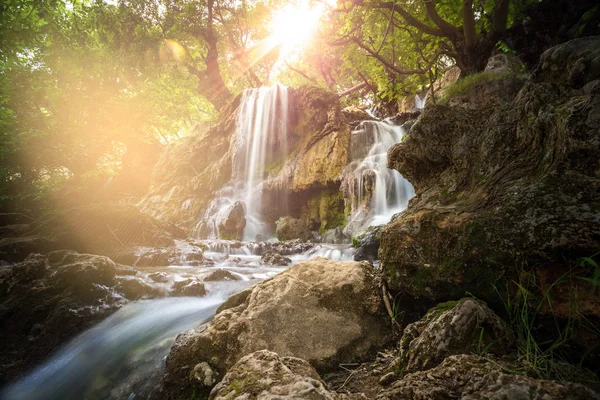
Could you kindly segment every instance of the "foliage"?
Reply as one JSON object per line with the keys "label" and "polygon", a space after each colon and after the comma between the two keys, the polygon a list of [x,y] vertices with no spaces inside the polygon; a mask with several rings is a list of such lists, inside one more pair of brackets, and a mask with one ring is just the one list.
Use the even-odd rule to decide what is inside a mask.
{"label": "foliage", "polygon": [[509,71],[504,72],[490,71],[483,71],[478,73],[472,74],[456,81],[445,90],[443,96],[439,101],[440,104],[446,104],[449,99],[457,95],[466,93],[474,87],[487,83],[505,79],[513,73]]}
{"label": "foliage", "polygon": [[[598,345],[588,350],[579,361],[579,367],[574,367],[571,363],[569,348],[575,329],[587,331],[596,337],[600,336],[600,328],[579,311],[579,286],[575,282],[582,280],[597,289],[600,270],[595,260],[596,255],[579,260],[574,266],[553,282],[543,291],[533,273],[521,268],[518,282],[513,282],[515,290],[511,291],[508,283],[503,295],[496,289],[502,300],[515,334],[519,362],[523,366],[523,370],[514,372],[525,373],[541,379],[552,379],[564,381],[598,382],[598,377],[591,372],[583,373],[581,368],[586,358]],[[568,289],[570,304],[568,317],[563,322],[554,313],[553,293],[557,288]],[[549,313],[556,330],[552,333],[546,331],[544,335],[554,338],[546,341],[540,341],[539,322],[543,315]],[[587,278],[592,273],[593,279]]]}

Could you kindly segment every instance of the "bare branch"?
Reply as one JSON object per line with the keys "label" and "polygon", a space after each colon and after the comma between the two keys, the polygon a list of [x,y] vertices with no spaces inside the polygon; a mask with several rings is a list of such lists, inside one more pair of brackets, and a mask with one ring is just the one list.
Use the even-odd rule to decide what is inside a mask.
{"label": "bare branch", "polygon": [[368,83],[364,82],[363,82],[359,84],[338,94],[339,97],[344,97],[357,91],[364,88],[368,87]]}

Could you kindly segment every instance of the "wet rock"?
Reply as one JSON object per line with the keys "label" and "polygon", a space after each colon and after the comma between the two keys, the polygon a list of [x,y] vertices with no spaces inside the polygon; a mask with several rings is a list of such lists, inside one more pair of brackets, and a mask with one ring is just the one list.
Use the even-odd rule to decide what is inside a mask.
{"label": "wet rock", "polygon": [[390,388],[385,390],[377,396],[377,400],[393,399],[435,400],[459,399],[526,399],[531,400],[540,399],[557,400],[562,399],[579,400],[600,398],[599,394],[582,385],[567,382],[561,383],[555,381],[539,380],[525,376],[505,373],[501,364],[475,355],[455,355],[447,358],[438,366],[429,370],[412,373],[393,383]]}
{"label": "wet rock", "polygon": [[198,389],[187,377],[187,372],[200,362],[207,362],[216,373],[223,374],[242,357],[255,351],[263,349],[274,351],[280,355],[304,358],[316,368],[323,370],[337,368],[338,364],[359,361],[368,357],[389,340],[389,329],[382,314],[383,306],[374,278],[374,272],[370,263],[336,262],[321,258],[295,265],[284,272],[243,292],[221,307],[212,322],[203,331],[193,330],[179,335],[166,361],[164,387],[175,396],[186,397]]}
{"label": "wet rock", "polygon": [[138,274],[137,270],[131,267],[125,265],[117,264],[116,267],[116,271],[117,275],[132,276],[134,276]]}
{"label": "wet rock", "polygon": [[62,249],[71,249],[81,252],[104,255],[115,258],[118,262],[129,264],[131,259],[119,259],[120,256],[129,252],[136,246],[149,246],[172,245],[175,238],[182,234],[181,230],[171,225],[161,223],[149,216],[143,214],[134,206],[96,204],[62,210],[58,212],[42,216],[29,225],[29,229],[21,237],[0,239],[0,257],[14,261],[21,261],[31,252],[42,253]]}
{"label": "wet rock", "polygon": [[465,298],[457,302],[449,302],[438,305],[432,309],[420,320],[407,326],[404,330],[401,342],[399,363],[404,372],[411,372],[429,369],[439,365],[448,355],[476,353],[484,350],[504,354],[512,343],[512,332],[500,318],[482,302],[471,298]]}
{"label": "wet rock", "polygon": [[185,279],[187,280],[175,281],[172,288],[172,295],[177,296],[203,296],[206,294],[206,290],[204,284],[194,279]]}
{"label": "wet rock", "polygon": [[354,258],[355,261],[375,261],[378,257],[378,252],[380,245],[379,235],[383,226],[374,226],[368,228],[365,232],[352,239],[353,246],[357,248]]}
{"label": "wet rock", "polygon": [[14,224],[12,225],[0,226],[0,238],[14,237],[18,237],[26,233],[30,228],[30,224]]}
{"label": "wet rock", "polygon": [[292,261],[288,258],[272,250],[268,250],[261,256],[260,263],[265,264],[279,266],[285,266],[289,265]]}
{"label": "wet rock", "polygon": [[325,232],[321,236],[321,242],[325,243],[340,244],[347,244],[351,242],[351,239],[344,233],[342,229],[338,227],[339,228],[332,229]]}
{"label": "wet rock", "polygon": [[231,240],[242,240],[243,236],[243,232],[246,225],[245,210],[245,204],[241,201],[237,201],[219,212],[215,219],[217,226],[219,237],[220,239]]}
{"label": "wet rock", "polygon": [[167,248],[150,248],[141,250],[135,262],[135,266],[142,267],[150,267],[167,266],[172,264],[176,257],[176,250],[172,247]]}
{"label": "wet rock", "polygon": [[160,283],[164,283],[169,281],[169,275],[164,272],[156,272],[148,275],[148,276],[152,281]]}
{"label": "wet rock", "polygon": [[27,236],[25,237],[7,237],[0,239],[0,260],[11,262],[16,262],[23,261],[30,253],[39,253],[44,254],[63,247],[60,240],[56,239],[50,239],[39,236]]}
{"label": "wet rock", "polygon": [[45,256],[33,253],[24,261],[13,265],[0,268],[0,317],[3,339],[0,343],[0,353],[3,354],[0,380],[2,384],[42,361],[53,350],[75,335],[104,318],[127,302],[118,288],[117,269],[113,261],[106,257],[63,250],[51,252]]}
{"label": "wet rock", "polygon": [[145,298],[153,298],[159,296],[160,294],[159,290],[158,290],[147,283],[141,278],[137,277],[131,277],[122,277],[117,279],[117,290],[125,295],[129,299],[135,300]]}
{"label": "wet rock", "polygon": [[227,280],[232,281],[236,281],[241,279],[239,276],[231,272],[224,269],[218,269],[212,272],[204,278],[204,281],[223,281]]}
{"label": "wet rock", "polygon": [[304,242],[298,239],[288,241],[284,242],[271,243],[267,243],[265,248],[275,251],[283,255],[290,255],[303,253],[309,251],[315,247],[315,243],[310,243]]}
{"label": "wet rock", "polygon": [[362,398],[340,394],[330,391],[312,366],[304,360],[293,357],[282,357],[272,351],[262,350],[250,354],[242,358],[227,372],[222,381],[217,384],[210,394],[209,400],[221,400],[237,398],[249,398],[272,399],[279,398],[302,399],[317,399],[328,400]]}
{"label": "wet rock", "polygon": [[305,242],[309,240],[313,237],[311,232],[303,221],[299,219],[295,219],[291,217],[283,217],[276,221],[276,230],[277,238],[281,241],[285,241],[289,240],[298,239]]}

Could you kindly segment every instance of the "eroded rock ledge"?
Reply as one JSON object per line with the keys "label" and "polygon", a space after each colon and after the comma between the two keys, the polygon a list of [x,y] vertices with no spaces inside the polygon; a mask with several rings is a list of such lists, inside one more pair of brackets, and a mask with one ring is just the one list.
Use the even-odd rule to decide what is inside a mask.
{"label": "eroded rock ledge", "polygon": [[[571,262],[579,257],[595,254],[600,248],[600,139],[600,37],[589,37],[572,41],[545,51],[537,68],[523,86],[507,85],[501,103],[491,106],[470,104],[453,107],[428,105],[403,142],[392,148],[388,155],[388,165],[398,170],[414,185],[417,195],[407,210],[382,230],[379,256],[392,289],[418,298],[439,301],[455,299],[469,292],[489,302],[499,300],[494,287],[505,287],[503,280],[515,279],[517,267],[522,266],[533,272],[540,287],[547,287],[571,267]],[[579,289],[582,311],[586,315],[598,316],[600,308],[597,299],[582,283]],[[569,302],[557,293],[554,298],[557,304]],[[568,308],[556,307],[556,313],[568,313]]]}

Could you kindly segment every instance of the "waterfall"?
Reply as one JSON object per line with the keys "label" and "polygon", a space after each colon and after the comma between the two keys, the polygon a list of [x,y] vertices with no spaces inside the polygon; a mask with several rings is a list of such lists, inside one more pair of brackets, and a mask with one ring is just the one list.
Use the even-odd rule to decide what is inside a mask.
{"label": "waterfall", "polygon": [[288,89],[278,83],[270,87],[263,87],[255,89],[246,89],[243,94],[238,116],[237,127],[236,146],[234,156],[234,177],[241,185],[246,211],[247,224],[244,233],[244,240],[254,240],[257,234],[265,235],[269,232],[261,218],[262,183],[266,177],[267,167],[278,161],[283,162],[288,153]]}
{"label": "waterfall", "polygon": [[419,110],[422,110],[425,106],[428,96],[429,92],[428,91],[422,99],[417,93],[415,96],[414,103],[415,101],[415,108]]}
{"label": "waterfall", "polygon": [[[216,239],[224,237],[218,227],[230,218],[231,213],[235,208],[237,220],[240,215],[240,202],[244,208],[245,227],[243,229],[243,240],[255,240],[257,235],[268,237],[272,235],[270,227],[262,220],[262,202],[263,184],[270,170],[285,161],[288,155],[289,113],[289,99],[287,87],[278,84],[271,86],[244,90],[239,109],[233,146],[232,177],[229,185],[221,189],[198,224],[197,230],[201,236]],[[281,201],[287,203],[287,199],[282,197]],[[230,220],[230,226],[235,224]]]}
{"label": "waterfall", "polygon": [[346,186],[350,196],[352,213],[347,231],[352,234],[372,225],[380,225],[389,222],[393,215],[407,208],[408,202],[415,194],[412,186],[398,171],[387,168],[387,152],[395,144],[401,141],[405,130],[400,126],[391,124],[386,121],[363,121],[356,130],[352,132],[350,153],[353,160],[351,173],[346,176]]}

